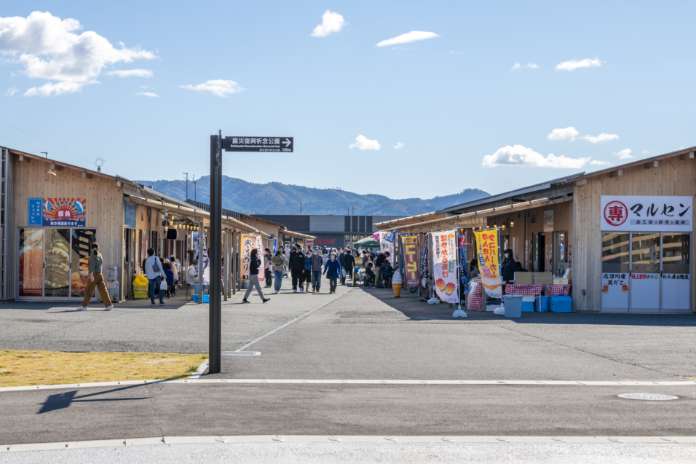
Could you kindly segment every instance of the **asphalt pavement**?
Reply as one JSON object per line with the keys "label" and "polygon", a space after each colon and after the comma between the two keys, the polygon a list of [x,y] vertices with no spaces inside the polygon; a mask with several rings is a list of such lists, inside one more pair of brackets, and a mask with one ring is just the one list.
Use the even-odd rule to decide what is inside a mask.
{"label": "asphalt pavement", "polygon": [[[398,436],[684,436],[696,433],[696,385],[680,385],[650,385],[654,381],[682,381],[696,376],[696,351],[693,344],[694,317],[608,316],[588,314],[535,314],[513,321],[476,313],[466,320],[453,320],[448,305],[429,306],[411,296],[396,300],[388,291],[340,287],[336,295],[295,294],[286,290],[267,303],[238,304],[241,294],[223,306],[223,374],[205,378],[219,383],[161,384],[0,392],[0,444],[34,443],[175,436],[321,435]],[[163,351],[205,351],[207,347],[207,306],[185,305],[174,309],[119,307],[111,312],[62,313],[52,309],[0,309],[0,348],[87,349],[128,349]],[[621,393],[673,394],[671,401],[641,401],[619,398]],[[469,384],[451,385],[418,384],[437,379],[472,380]],[[272,379],[321,380],[325,383],[285,384]],[[537,384],[501,383],[497,380],[535,380]],[[380,385],[379,380],[411,380]],[[255,352],[256,356],[241,356],[238,351]],[[374,379],[373,383],[354,384],[361,379]],[[603,386],[581,382],[606,381]]]}

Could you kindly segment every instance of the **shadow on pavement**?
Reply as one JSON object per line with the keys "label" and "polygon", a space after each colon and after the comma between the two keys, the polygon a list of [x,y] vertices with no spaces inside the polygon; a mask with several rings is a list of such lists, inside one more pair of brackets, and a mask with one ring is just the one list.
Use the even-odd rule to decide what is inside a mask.
{"label": "shadow on pavement", "polygon": [[[81,301],[75,300],[66,302],[44,301],[7,302],[0,304],[0,310],[6,309],[11,310],[44,311],[48,311],[52,313],[67,313],[80,311]],[[119,303],[114,304],[114,310],[131,309],[178,309],[190,303],[190,299],[183,296],[178,296],[173,298],[167,298],[164,305],[160,305],[158,301],[155,307],[151,305],[149,300],[129,300]],[[89,305],[87,310],[100,312],[104,310],[103,305],[99,302],[94,302]]]}
{"label": "shadow on pavement", "polygon": [[490,312],[468,311],[468,319],[453,319],[452,314],[456,307],[445,304],[430,305],[418,296],[402,290],[400,298],[395,298],[391,289],[362,288],[362,290],[386,304],[399,311],[412,320],[448,320],[462,322],[470,321],[505,320],[520,324],[610,325],[655,326],[691,326],[696,327],[696,316],[692,314],[675,315],[619,314],[581,313],[576,312],[572,313],[523,313],[523,317],[518,319],[506,319]]}

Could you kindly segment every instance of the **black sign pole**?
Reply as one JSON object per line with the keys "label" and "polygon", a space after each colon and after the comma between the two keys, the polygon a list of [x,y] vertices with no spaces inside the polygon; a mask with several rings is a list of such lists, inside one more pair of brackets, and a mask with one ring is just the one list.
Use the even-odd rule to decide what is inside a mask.
{"label": "black sign pole", "polygon": [[212,135],[210,139],[211,146],[210,151],[211,172],[210,183],[210,240],[209,253],[210,267],[209,298],[209,374],[220,373],[221,369],[221,256],[222,214],[221,196],[222,172],[222,135],[220,130],[219,135]]}

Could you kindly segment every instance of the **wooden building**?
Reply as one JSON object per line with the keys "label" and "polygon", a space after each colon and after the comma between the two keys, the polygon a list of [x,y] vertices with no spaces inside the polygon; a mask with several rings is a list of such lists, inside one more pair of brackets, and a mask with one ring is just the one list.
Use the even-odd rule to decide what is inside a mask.
{"label": "wooden building", "polygon": [[[2,170],[0,225],[0,245],[2,249],[0,268],[0,300],[68,300],[82,297],[87,280],[87,259],[92,243],[99,243],[104,259],[105,277],[113,295],[118,301],[132,296],[131,282],[136,273],[142,272],[142,264],[150,247],[163,257],[175,257],[183,269],[193,258],[197,243],[193,237],[205,237],[209,222],[208,212],[161,194],[135,182],[33,154],[0,147]],[[227,289],[234,288],[239,279],[238,264],[239,238],[242,233],[253,233],[267,239],[269,235],[235,217],[224,216],[223,221],[223,246]],[[205,244],[201,243],[200,250],[205,253]]]}
{"label": "wooden building", "polygon": [[409,233],[422,233],[457,228],[495,227],[501,229],[502,247],[511,250],[526,271],[551,272],[556,279],[564,277],[570,280],[575,309],[582,311],[645,313],[653,314],[694,312],[696,295],[693,229],[694,220],[693,199],[696,194],[696,148],[692,147],[670,153],[590,173],[577,174],[488,197],[427,214],[376,224],[380,229]]}

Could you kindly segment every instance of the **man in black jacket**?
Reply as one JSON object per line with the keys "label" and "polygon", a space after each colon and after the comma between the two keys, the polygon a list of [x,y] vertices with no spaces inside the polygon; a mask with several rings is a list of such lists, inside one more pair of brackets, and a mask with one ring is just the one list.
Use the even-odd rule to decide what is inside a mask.
{"label": "man in black jacket", "polygon": [[342,284],[345,285],[346,276],[350,276],[352,281],[353,277],[353,272],[355,265],[355,259],[350,249],[346,249],[343,255],[343,259],[341,263],[344,269],[342,280]]}
{"label": "man in black jacket", "polygon": [[302,283],[305,265],[305,257],[301,250],[300,246],[295,246],[293,250],[291,251],[289,259],[289,268],[290,268],[293,292],[297,292],[298,282],[299,284],[301,292],[303,289]]}

